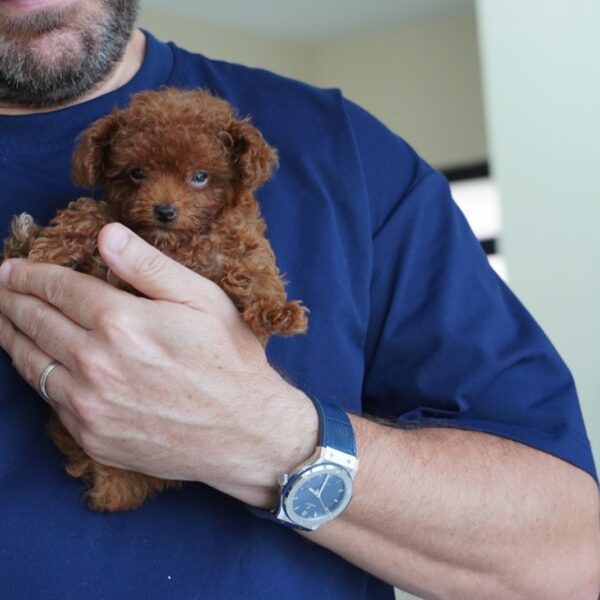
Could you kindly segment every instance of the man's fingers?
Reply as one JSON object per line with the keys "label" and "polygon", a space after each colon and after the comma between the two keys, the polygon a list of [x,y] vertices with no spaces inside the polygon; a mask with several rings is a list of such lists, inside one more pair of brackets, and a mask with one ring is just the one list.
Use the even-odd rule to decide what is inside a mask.
{"label": "man's fingers", "polygon": [[[54,359],[41,350],[26,336],[15,328],[6,317],[0,316],[0,345],[10,356],[18,372],[39,394],[39,382],[42,370]],[[73,382],[69,371],[64,365],[60,364],[55,367],[46,380],[45,389],[52,401],[51,406],[62,406],[69,410],[67,389],[71,388]]]}
{"label": "man's fingers", "polygon": [[224,294],[216,284],[192,271],[164,254],[119,223],[111,223],[101,230],[98,237],[98,246],[101,254],[107,264],[115,274],[151,299],[164,300],[185,304],[194,308],[203,309],[207,303]]}
{"label": "man's fingers", "polygon": [[66,267],[33,261],[26,259],[15,258],[4,261],[0,269],[0,283],[17,292],[34,295],[55,307],[74,322],[88,329],[94,329],[100,317],[118,306],[123,299],[132,299],[130,295],[109,285],[92,276],[74,271]]}
{"label": "man's fingers", "polygon": [[75,323],[52,306],[33,295],[18,293],[0,285],[0,313],[9,319],[15,327],[30,338],[36,346],[49,355],[54,357],[70,369],[76,368],[76,359],[74,355],[81,345],[88,345],[88,331]]}

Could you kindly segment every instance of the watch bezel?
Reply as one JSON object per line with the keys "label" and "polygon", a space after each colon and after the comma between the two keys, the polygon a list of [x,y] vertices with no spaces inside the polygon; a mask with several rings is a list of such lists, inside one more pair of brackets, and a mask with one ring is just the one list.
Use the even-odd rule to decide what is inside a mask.
{"label": "watch bezel", "polygon": [[[291,522],[307,529],[314,530],[319,526],[334,519],[346,509],[352,499],[353,485],[353,479],[350,472],[346,469],[338,464],[329,462],[318,463],[308,467],[304,470],[294,475],[285,487],[281,504],[287,517]],[[336,508],[317,518],[304,518],[294,510],[293,503],[297,492],[310,478],[320,475],[324,472],[330,472],[341,478],[345,485],[345,492],[343,497]]]}

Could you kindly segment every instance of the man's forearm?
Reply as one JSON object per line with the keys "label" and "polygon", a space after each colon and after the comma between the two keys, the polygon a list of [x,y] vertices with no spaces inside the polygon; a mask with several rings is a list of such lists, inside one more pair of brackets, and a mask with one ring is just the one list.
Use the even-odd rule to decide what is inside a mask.
{"label": "man's forearm", "polygon": [[406,430],[389,427],[353,416],[359,450],[360,468],[351,505],[339,519],[305,536],[390,583],[427,598],[493,598],[596,599],[600,584],[600,530],[597,486],[588,474],[558,459],[515,442],[480,433],[446,428]]}

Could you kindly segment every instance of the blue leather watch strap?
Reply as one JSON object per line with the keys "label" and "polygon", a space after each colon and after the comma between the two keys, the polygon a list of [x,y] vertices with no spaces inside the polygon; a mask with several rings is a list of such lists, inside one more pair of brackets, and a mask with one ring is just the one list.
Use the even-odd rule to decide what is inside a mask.
{"label": "blue leather watch strap", "polygon": [[319,419],[319,426],[320,446],[333,448],[342,452],[356,456],[356,447],[354,431],[347,413],[341,407],[327,403],[323,403],[313,399],[313,402],[317,411]]}
{"label": "blue leather watch strap", "polygon": [[247,510],[253,515],[262,519],[275,522],[279,524],[282,524],[289,528],[301,531],[309,531],[311,530],[296,524],[284,521],[278,518],[276,510],[272,511],[261,509],[248,505],[246,505]]}
{"label": "blue leather watch strap", "polygon": [[[351,421],[345,411],[338,406],[327,403],[322,403],[315,399],[311,398],[317,411],[319,422],[319,446],[335,450],[349,455],[356,456],[356,445],[354,432]],[[278,516],[282,513],[289,517],[283,507],[283,502],[286,492],[299,475],[295,473],[290,475],[287,483],[283,485],[280,493],[278,506],[273,511],[269,511],[248,506],[248,510],[253,514],[261,518],[271,520],[295,529],[309,531],[306,528]],[[305,472],[311,465],[304,465]]]}

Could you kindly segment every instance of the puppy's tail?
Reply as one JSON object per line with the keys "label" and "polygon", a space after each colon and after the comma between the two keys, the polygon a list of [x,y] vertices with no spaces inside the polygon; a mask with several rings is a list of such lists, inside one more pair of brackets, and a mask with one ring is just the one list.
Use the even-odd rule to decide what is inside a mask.
{"label": "puppy's tail", "polygon": [[12,235],[4,241],[4,247],[3,258],[27,258],[35,240],[38,235],[41,228],[37,225],[29,214],[25,212],[13,217],[11,223],[11,229]]}

